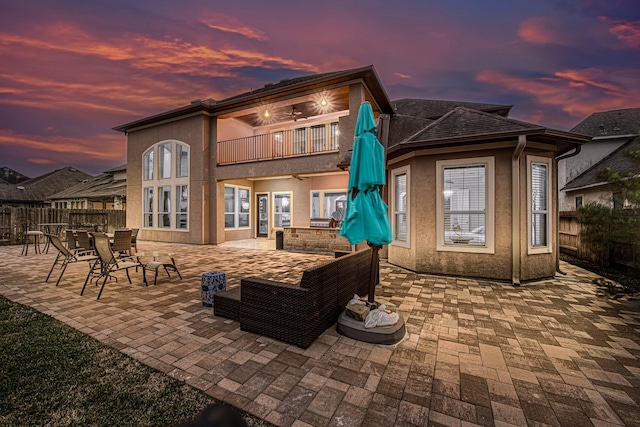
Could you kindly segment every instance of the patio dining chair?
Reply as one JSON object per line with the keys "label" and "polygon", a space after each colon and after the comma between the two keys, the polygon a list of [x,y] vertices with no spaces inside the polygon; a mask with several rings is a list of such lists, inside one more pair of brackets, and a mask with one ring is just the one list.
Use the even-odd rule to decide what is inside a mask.
{"label": "patio dining chair", "polygon": [[139,232],[139,228],[132,228],[131,241],[131,248],[136,252],[138,251],[137,244],[137,236]]}
{"label": "patio dining chair", "polygon": [[67,242],[67,248],[71,251],[75,251],[79,249],[78,244],[77,237],[73,230],[71,230],[67,229],[66,231],[65,229],[65,234]]}
{"label": "patio dining chair", "polygon": [[76,233],[78,248],[79,248],[85,251],[93,251],[94,249],[92,239],[87,230],[77,230]]}
{"label": "patio dining chair", "polygon": [[[109,239],[104,233],[92,233],[94,244],[94,248],[100,261],[94,264],[88,274],[80,294],[83,295],[87,284],[92,278],[96,279],[96,287],[101,278],[104,278],[100,290],[96,299],[100,298],[107,280],[113,278],[118,279],[113,274],[119,271],[125,270],[130,285],[132,282],[129,273],[130,268],[144,267],[136,258],[130,257],[116,257],[112,251]],[[147,286],[146,277],[142,276],[146,287]]]}
{"label": "patio dining chair", "polygon": [[47,283],[55,267],[59,264],[61,270],[58,278],[56,282],[56,287],[58,285],[68,265],[68,264],[78,262],[88,262],[90,266],[91,264],[97,261],[98,257],[92,253],[82,252],[75,250],[73,251],[66,247],[64,245],[58,236],[50,234],[46,235],[49,239],[50,244],[58,250],[58,253],[45,280]]}
{"label": "patio dining chair", "polygon": [[131,248],[131,243],[132,229],[118,229],[114,231],[113,237],[112,250],[116,255],[123,255],[130,256],[132,255]]}

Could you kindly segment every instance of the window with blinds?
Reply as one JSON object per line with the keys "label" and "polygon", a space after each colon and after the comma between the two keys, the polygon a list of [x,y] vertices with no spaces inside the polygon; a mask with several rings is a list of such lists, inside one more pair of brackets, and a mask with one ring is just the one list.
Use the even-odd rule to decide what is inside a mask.
{"label": "window with blinds", "polygon": [[545,164],[531,163],[531,246],[548,246],[547,238],[548,232],[547,228],[548,218],[548,166]]}
{"label": "window with blinds", "polygon": [[486,190],[486,165],[472,165],[468,166],[443,167],[443,191],[444,245],[469,245],[484,246],[486,241],[486,201],[487,197]]}
{"label": "window with blinds", "polygon": [[495,157],[490,156],[485,157],[462,158],[436,161],[436,247],[437,251],[495,254]]}
{"label": "window with blinds", "polygon": [[393,244],[400,246],[409,247],[409,232],[408,209],[409,195],[408,191],[409,187],[409,166],[392,170],[392,183],[393,183],[391,199],[392,205],[392,222]]}
{"label": "window with blinds", "polygon": [[551,186],[551,165],[552,159],[538,156],[527,155],[527,174],[528,180],[527,185],[528,197],[528,254],[552,253],[551,236],[551,206],[552,201]]}

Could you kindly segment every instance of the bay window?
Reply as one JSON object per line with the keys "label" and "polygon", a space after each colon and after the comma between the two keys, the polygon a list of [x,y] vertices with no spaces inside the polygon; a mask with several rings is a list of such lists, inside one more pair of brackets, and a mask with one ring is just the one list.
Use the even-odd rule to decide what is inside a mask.
{"label": "bay window", "polygon": [[528,176],[528,215],[529,221],[528,234],[529,246],[528,253],[551,253],[550,234],[550,197],[551,193],[550,178],[551,159],[533,156],[527,156]]}
{"label": "bay window", "polygon": [[493,231],[494,227],[494,157],[488,157],[479,158],[436,161],[437,209],[437,250],[446,251],[493,253],[494,249]]}
{"label": "bay window", "polygon": [[408,210],[409,194],[409,176],[410,166],[405,166],[391,171],[391,208],[392,216],[391,221],[393,238],[392,243],[395,246],[410,247],[409,234],[409,214]]}

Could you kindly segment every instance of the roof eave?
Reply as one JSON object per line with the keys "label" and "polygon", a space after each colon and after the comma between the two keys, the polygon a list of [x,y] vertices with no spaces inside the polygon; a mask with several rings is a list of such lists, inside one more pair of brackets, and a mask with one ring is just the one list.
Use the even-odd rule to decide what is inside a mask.
{"label": "roof eave", "polygon": [[527,135],[540,134],[540,129],[536,128],[537,129],[529,129],[522,131],[514,131],[486,134],[476,134],[457,137],[418,141],[399,143],[389,148],[387,152],[392,153],[396,151],[409,150],[421,148],[428,144],[429,147],[438,146],[442,146],[453,145],[475,141],[481,141],[501,139],[516,137],[522,135]]}
{"label": "roof eave", "polygon": [[113,128],[111,129],[125,133],[132,129],[148,125],[160,121],[169,120],[202,111],[212,115],[219,111],[252,105],[258,101],[294,94],[302,89],[320,88],[331,83],[339,83],[361,78],[365,83],[383,113],[393,114],[391,102],[373,66],[369,66],[348,70],[309,81],[305,81],[252,94],[250,92],[238,99],[237,98],[213,103],[209,101],[195,101],[189,105],[131,122]]}
{"label": "roof eave", "polygon": [[478,134],[442,139],[432,140],[416,141],[408,143],[400,143],[388,148],[388,153],[393,153],[397,151],[409,151],[415,149],[421,148],[426,145],[430,147],[455,145],[475,141],[482,141],[511,138],[523,135],[528,136],[532,136],[536,135],[553,137],[555,139],[559,139],[566,140],[569,145],[560,151],[566,152],[590,140],[590,136],[555,130],[543,127],[537,127],[523,130],[502,132],[487,134]]}

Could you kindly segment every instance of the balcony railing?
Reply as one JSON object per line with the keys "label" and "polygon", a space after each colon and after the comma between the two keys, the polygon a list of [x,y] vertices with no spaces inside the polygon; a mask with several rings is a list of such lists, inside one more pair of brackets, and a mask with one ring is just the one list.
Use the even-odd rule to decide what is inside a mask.
{"label": "balcony railing", "polygon": [[222,141],[217,143],[217,157],[219,165],[233,164],[303,156],[329,152],[338,151],[338,131],[337,122],[326,125],[321,125],[290,130],[284,130],[265,134]]}

